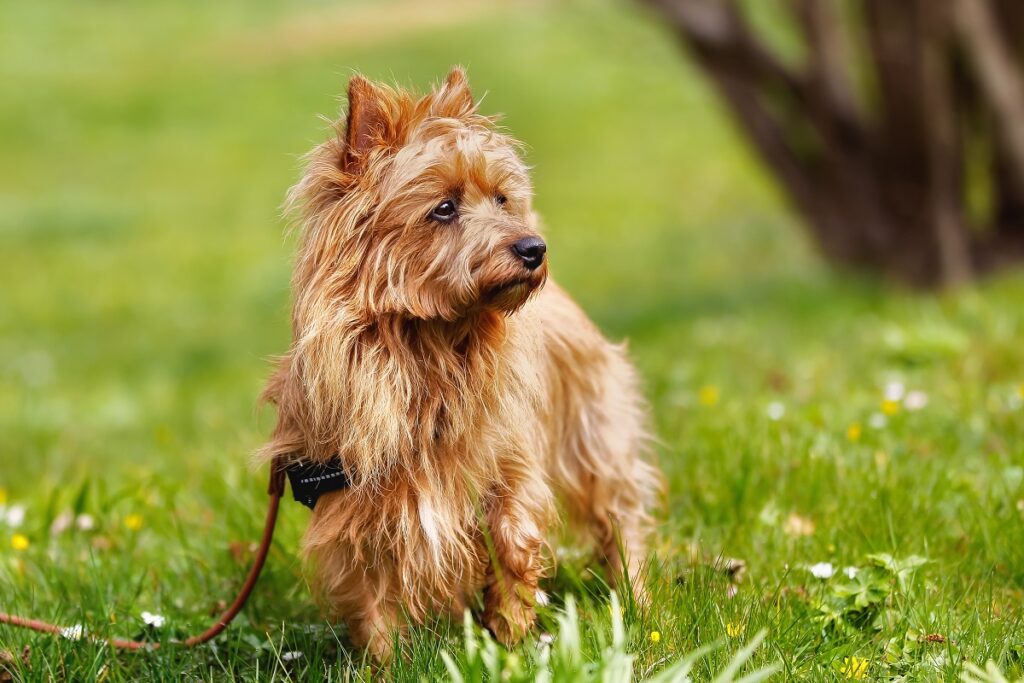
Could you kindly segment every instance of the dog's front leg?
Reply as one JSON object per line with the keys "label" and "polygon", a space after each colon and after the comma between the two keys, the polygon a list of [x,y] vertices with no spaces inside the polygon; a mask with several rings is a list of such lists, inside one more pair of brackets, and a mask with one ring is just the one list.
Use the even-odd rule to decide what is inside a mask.
{"label": "dog's front leg", "polygon": [[526,481],[495,493],[488,510],[487,520],[492,546],[490,550],[492,555],[484,591],[483,623],[503,645],[510,646],[518,642],[532,627],[535,620],[534,606],[543,569],[542,550],[550,507],[550,493],[546,485],[539,481]]}

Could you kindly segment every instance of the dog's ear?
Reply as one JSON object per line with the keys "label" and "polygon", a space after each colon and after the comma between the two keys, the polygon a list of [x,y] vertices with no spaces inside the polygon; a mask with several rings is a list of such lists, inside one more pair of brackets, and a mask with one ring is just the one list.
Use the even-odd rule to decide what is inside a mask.
{"label": "dog's ear", "polygon": [[470,114],[475,110],[475,104],[465,71],[461,66],[454,66],[447,76],[445,82],[435,94],[432,111],[435,115],[456,118]]}
{"label": "dog's ear", "polygon": [[378,87],[360,75],[354,75],[348,83],[348,109],[346,127],[346,142],[342,162],[343,170],[349,173],[356,174],[362,171],[366,157],[373,148],[381,143],[387,123],[384,107],[383,94]]}

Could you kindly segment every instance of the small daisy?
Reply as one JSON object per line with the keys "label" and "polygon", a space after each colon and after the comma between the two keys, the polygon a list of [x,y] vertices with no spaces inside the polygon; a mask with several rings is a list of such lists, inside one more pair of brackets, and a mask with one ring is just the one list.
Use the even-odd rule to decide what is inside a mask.
{"label": "small daisy", "polygon": [[904,401],[905,408],[909,411],[917,411],[927,407],[929,400],[928,395],[924,392],[919,390],[915,390],[908,393]]}
{"label": "small daisy", "polygon": [[905,387],[902,382],[896,381],[888,383],[885,388],[884,395],[885,400],[896,402],[902,400],[905,394]]}
{"label": "small daisy", "polygon": [[24,523],[26,510],[25,505],[13,505],[6,508],[4,520],[9,528],[18,528]]}
{"label": "small daisy", "polygon": [[95,527],[95,521],[94,517],[86,513],[83,513],[78,515],[75,521],[76,527],[81,531],[92,531]]}
{"label": "small daisy", "polygon": [[281,656],[282,661],[289,662],[297,660],[303,657],[305,655],[300,651],[287,651],[289,652],[284,652]]}
{"label": "small daisy", "polygon": [[857,567],[849,566],[843,569],[843,574],[847,576],[851,580],[855,578],[860,570]]}
{"label": "small daisy", "polygon": [[554,639],[553,635],[549,633],[542,633],[538,638],[540,646],[549,646],[553,643]]}
{"label": "small daisy", "polygon": [[146,625],[158,630],[163,627],[166,620],[164,616],[145,611],[140,615],[143,621]]}
{"label": "small daisy", "polygon": [[816,578],[821,579],[829,579],[835,574],[835,568],[830,562],[820,562],[808,567],[808,571]]}
{"label": "small daisy", "polygon": [[76,624],[61,630],[61,635],[68,640],[77,641],[82,639],[84,635],[84,627],[80,624]]}
{"label": "small daisy", "polygon": [[54,518],[50,528],[50,534],[54,536],[60,535],[69,529],[74,521],[71,512],[65,511]]}
{"label": "small daisy", "polygon": [[786,519],[782,529],[787,535],[794,536],[809,536],[814,534],[815,530],[815,525],[813,521],[792,512]]}
{"label": "small daisy", "polygon": [[884,429],[887,425],[887,416],[880,412],[876,412],[871,415],[868,422],[869,426],[873,429],[877,430]]}
{"label": "small daisy", "polygon": [[774,401],[767,405],[767,415],[770,420],[775,421],[779,421],[785,416],[786,408],[782,402]]}

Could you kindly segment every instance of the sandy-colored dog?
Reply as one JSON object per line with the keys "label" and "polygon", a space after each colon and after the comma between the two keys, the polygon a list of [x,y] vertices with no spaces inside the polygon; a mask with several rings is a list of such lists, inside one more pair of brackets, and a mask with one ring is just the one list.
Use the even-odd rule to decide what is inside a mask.
{"label": "sandy-colored dog", "polygon": [[660,476],[645,459],[645,412],[634,372],[621,347],[608,343],[581,310],[547,276],[546,249],[531,208],[531,185],[516,143],[478,113],[462,69],[454,69],[440,88],[421,98],[355,77],[349,83],[347,120],[334,137],[312,151],[305,174],[290,196],[302,225],[294,277],[293,344],[269,382],[265,395],[278,407],[278,421],[263,455],[298,454],[311,462],[340,458],[352,484],[318,500],[304,542],[327,606],[348,623],[354,641],[382,660],[390,657],[394,633],[440,609],[461,609],[483,590],[482,622],[504,643],[516,642],[533,624],[535,597],[560,504],[577,527],[590,535],[613,578],[639,570]]}

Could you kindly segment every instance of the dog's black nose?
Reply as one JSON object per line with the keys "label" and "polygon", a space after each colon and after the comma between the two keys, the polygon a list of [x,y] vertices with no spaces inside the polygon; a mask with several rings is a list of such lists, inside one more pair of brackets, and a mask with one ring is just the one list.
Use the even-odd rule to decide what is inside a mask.
{"label": "dog's black nose", "polygon": [[527,269],[533,270],[542,265],[546,251],[546,245],[543,240],[537,237],[529,237],[520,240],[513,245],[513,250],[521,259]]}

